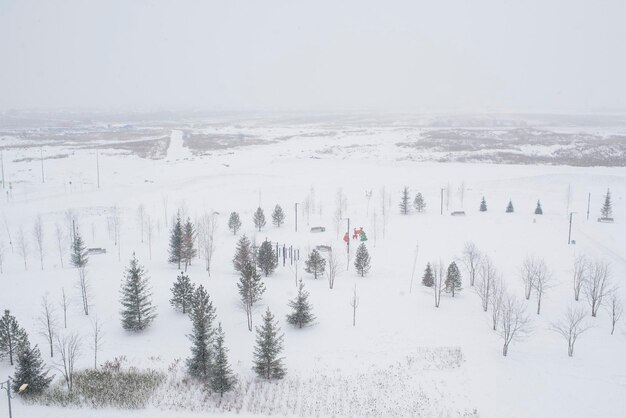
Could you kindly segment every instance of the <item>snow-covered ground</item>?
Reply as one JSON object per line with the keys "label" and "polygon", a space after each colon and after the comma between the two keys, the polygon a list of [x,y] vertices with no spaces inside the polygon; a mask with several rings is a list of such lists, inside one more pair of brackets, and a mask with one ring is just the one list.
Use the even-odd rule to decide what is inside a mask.
{"label": "snow-covered ground", "polygon": [[[188,269],[192,281],[206,285],[225,331],[230,360],[241,380],[251,384],[238,414],[389,416],[456,416],[477,414],[486,417],[619,417],[626,408],[626,327],[622,323],[611,337],[609,315],[603,310],[591,320],[595,326],[578,340],[574,358],[568,358],[566,341],[548,329],[574,302],[570,276],[575,255],[581,253],[610,261],[613,284],[622,284],[626,275],[626,203],[626,169],[618,167],[585,168],[556,166],[418,162],[405,159],[407,151],[396,146],[393,131],[356,137],[337,128],[330,132],[285,126],[282,140],[274,128],[269,142],[194,155],[186,145],[188,125],[173,128],[165,158],[147,159],[102,147],[99,152],[100,188],[96,186],[96,151],[60,145],[43,149],[45,155],[68,153],[68,157],[44,160],[45,183],[42,179],[39,147],[9,148],[3,152],[4,174],[12,189],[2,198],[0,237],[5,247],[0,289],[0,309],[10,309],[40,348],[47,344],[37,331],[41,299],[45,294],[58,306],[62,288],[74,298],[67,329],[84,337],[80,367],[91,367],[93,362],[89,341],[92,320],[97,317],[105,329],[101,361],[124,355],[130,364],[166,371],[172,362],[189,356],[190,320],[169,307],[170,288],[178,273],[176,267],[167,263],[168,223],[179,208],[193,218],[206,211],[218,211],[217,247],[210,278],[200,259]],[[267,290],[253,318],[256,324],[267,305],[280,320],[285,337],[286,381],[258,389],[251,369],[254,334],[247,330],[245,315],[239,308],[235,274],[231,261],[237,239],[226,227],[230,211],[240,212],[244,232],[258,242],[267,239],[299,248],[302,257],[317,244],[329,244],[346,251],[341,239],[347,223],[335,224],[334,215],[338,188],[345,192],[351,227],[365,227],[373,267],[365,278],[358,277],[351,263],[330,291],[327,282],[299,271],[311,296],[317,323],[304,330],[295,329],[286,324],[287,303],[296,293],[293,268],[280,266],[265,282]],[[525,255],[543,256],[554,274],[555,286],[547,291],[540,315],[535,315],[535,298],[527,302],[533,331],[525,340],[511,345],[508,357],[501,356],[502,341],[490,327],[490,319],[464,275],[464,290],[454,298],[444,294],[440,308],[434,308],[432,292],[420,284],[426,261],[449,263],[459,256],[468,240],[493,259],[509,290],[521,297],[524,289],[518,272]],[[158,317],[147,331],[130,335],[120,327],[119,290],[125,267],[134,252],[151,276]],[[195,390],[184,394],[186,410],[169,411],[176,404],[162,395],[143,411],[69,409],[27,405],[14,400],[14,417],[205,416],[213,411]],[[68,233],[67,210],[73,210],[88,246],[107,248],[107,254],[90,257],[88,272],[94,303],[88,318],[83,314],[76,285],[78,274],[69,265],[67,252],[61,269],[54,231],[56,222]],[[277,203],[287,212],[286,224],[279,229],[268,224],[260,233],[252,225],[252,213],[260,204],[268,218]],[[398,205],[403,185],[425,195],[427,212],[400,215]],[[45,257],[42,271],[32,232],[36,215],[41,214],[45,227]],[[612,190],[615,224],[595,222],[607,187]],[[142,204],[154,227],[151,259],[146,237],[142,243],[137,211]],[[116,248],[109,226],[114,205],[122,212],[121,245]],[[29,242],[27,270],[15,244],[21,228]],[[351,294],[355,283],[360,297],[355,328],[352,324]],[[440,188],[450,189],[449,200],[440,216]],[[568,210],[573,212],[572,235],[577,245],[568,245]],[[411,281],[416,244],[420,245],[413,287]],[[4,360],[0,365],[1,378],[14,372]],[[312,195],[313,207],[308,217],[302,203]],[[389,217],[383,234],[382,204],[387,205]],[[477,210],[484,195],[490,209],[484,214]],[[299,203],[298,232],[294,228],[294,204]],[[533,215],[537,200],[541,200],[544,216]],[[466,217],[451,217],[448,212],[464,208]],[[309,233],[311,226],[326,226],[324,234]],[[515,206],[513,215],[503,212],[510,198]],[[0,417],[7,413],[4,398],[0,398]],[[591,215],[586,219],[588,192],[591,196]],[[466,188],[462,202],[458,190],[463,183]],[[233,133],[247,134],[233,125]],[[626,301],[626,286],[619,293]]]}

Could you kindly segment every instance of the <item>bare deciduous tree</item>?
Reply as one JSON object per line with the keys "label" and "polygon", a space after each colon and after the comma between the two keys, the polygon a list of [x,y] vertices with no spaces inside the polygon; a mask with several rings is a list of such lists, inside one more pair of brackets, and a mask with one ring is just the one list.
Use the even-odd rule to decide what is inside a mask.
{"label": "bare deciduous tree", "polygon": [[70,334],[62,337],[57,336],[56,340],[57,344],[57,349],[60,355],[60,361],[53,367],[61,373],[65,381],[69,392],[73,390],[75,364],[80,354],[80,350],[81,340],[79,336],[75,334]]}
{"label": "bare deciduous tree", "polygon": [[530,320],[526,312],[524,304],[512,295],[505,293],[503,297],[501,312],[500,325],[498,328],[498,334],[503,338],[503,356],[507,356],[510,343],[514,341],[518,341],[526,336],[530,333]]}
{"label": "bare deciduous tree", "polygon": [[389,214],[387,202],[388,196],[387,198],[386,188],[383,186],[380,190],[381,215],[382,237],[385,240],[386,229],[388,222],[388,216]]}
{"label": "bare deciduous tree", "polygon": [[353,293],[350,303],[351,308],[352,306],[353,314],[353,326],[355,326],[356,320],[356,310],[359,305],[359,299],[357,294],[356,285],[355,283]]}
{"label": "bare deciduous tree", "polygon": [[35,220],[33,231],[33,235],[39,252],[41,269],[43,270],[44,266],[43,262],[44,258],[44,253],[43,236],[44,238],[42,220],[41,215],[38,215]]}
{"label": "bare deciduous tree", "polygon": [[480,264],[481,257],[481,253],[473,242],[467,242],[464,247],[462,259],[462,263],[470,280],[470,286],[474,286],[475,280]]}
{"label": "bare deciduous tree", "polygon": [[523,260],[522,266],[520,270],[521,278],[523,282],[524,286],[524,293],[526,300],[529,300],[533,289],[534,289],[534,282],[537,274],[538,266],[540,260],[532,256],[528,256]]}
{"label": "bare deciduous tree", "polygon": [[50,352],[50,356],[53,357],[54,355],[54,343],[56,334],[57,322],[54,307],[50,303],[46,295],[42,298],[41,311],[39,319],[40,334],[45,337],[49,344]]}
{"label": "bare deciduous tree", "polygon": [[610,272],[608,263],[597,260],[589,265],[588,273],[584,283],[583,290],[589,304],[590,304],[592,317],[596,317],[597,313],[601,306],[604,298],[609,292]]}
{"label": "bare deciduous tree", "polygon": [[0,241],[0,274],[4,273],[3,272],[4,257],[5,251],[5,246],[3,241]]}
{"label": "bare deciduous tree", "polygon": [[152,240],[154,227],[151,219],[150,215],[146,215],[146,236],[148,244],[149,250],[149,258],[152,259],[152,250],[151,252],[152,246]]}
{"label": "bare deciduous tree", "polygon": [[118,252],[118,261],[121,261],[121,245],[120,241],[121,221],[121,214],[119,208],[115,204],[111,209],[111,218],[114,234],[115,246],[117,246]]}
{"label": "bare deciduous tree", "polygon": [[574,297],[575,301],[579,301],[579,297],[587,276],[589,267],[589,261],[585,255],[579,255],[574,260],[573,279],[573,283]]}
{"label": "bare deciduous tree", "polygon": [[197,223],[198,224],[197,235],[200,252],[206,263],[206,269],[210,277],[211,274],[211,264],[215,248],[215,242],[214,237],[217,226],[215,211],[211,210],[209,212],[205,212]]}
{"label": "bare deciduous tree", "polygon": [[544,294],[552,285],[552,273],[548,269],[544,259],[537,260],[535,267],[535,277],[533,281],[533,286],[536,292],[537,302],[537,314],[541,314],[540,313],[542,298]]}
{"label": "bare deciduous tree", "polygon": [[624,308],[620,298],[618,294],[618,289],[613,289],[610,294],[608,302],[606,308],[611,318],[612,329],[611,330],[611,335],[615,334],[614,333],[615,327],[617,323],[621,318]]}
{"label": "bare deciduous tree", "polygon": [[137,209],[137,222],[140,228],[140,233],[141,243],[144,243],[144,228],[145,208],[143,204],[140,204]]}
{"label": "bare deciduous tree", "polygon": [[433,285],[432,287],[434,295],[435,307],[439,307],[440,303],[442,290],[445,288],[445,281],[446,277],[445,274],[446,270],[444,265],[441,261],[438,263],[433,263]]}
{"label": "bare deciduous tree", "polygon": [[71,241],[75,240],[74,239],[74,233],[75,229],[76,217],[74,210],[70,208],[68,208],[65,212],[65,218],[67,225],[68,230],[68,234],[67,234]]}
{"label": "bare deciduous tree", "polygon": [[23,228],[20,226],[17,237],[17,246],[19,254],[23,257],[24,265],[26,271],[27,269],[27,259],[29,252],[29,246],[25,236]]}
{"label": "bare deciduous tree", "polygon": [[55,225],[56,238],[59,254],[61,266],[62,269],[64,266],[63,258],[65,249],[66,247],[65,242],[65,238],[62,229],[61,225],[57,222]]}
{"label": "bare deciduous tree", "polygon": [[330,289],[333,289],[336,277],[339,275],[342,270],[340,267],[341,262],[341,258],[337,249],[332,246],[326,258],[327,264],[326,268],[325,273],[327,277]]}
{"label": "bare deciduous tree", "polygon": [[481,299],[483,311],[487,312],[493,291],[493,284],[497,276],[497,273],[489,257],[487,256],[482,256],[478,270],[478,274],[475,283],[475,290]]}
{"label": "bare deciduous tree", "polygon": [[91,348],[93,349],[94,357],[94,369],[97,369],[97,365],[98,353],[102,347],[103,341],[103,335],[101,322],[97,318],[90,324],[92,325],[91,344]]}
{"label": "bare deciduous tree", "polygon": [[576,307],[569,307],[567,312],[564,318],[558,322],[552,324],[551,329],[561,335],[568,343],[568,356],[572,357],[573,355],[575,343],[580,335],[592,326],[585,320],[586,316],[582,307],[578,306]]}
{"label": "bare deciduous tree", "polygon": [[67,328],[67,312],[70,305],[70,302],[65,293],[64,288],[62,288],[62,296],[60,305],[63,311],[64,327],[66,330]]}
{"label": "bare deciduous tree", "polygon": [[79,277],[79,282],[77,286],[80,292],[83,306],[83,310],[85,315],[89,315],[89,309],[91,305],[91,290],[87,274],[86,266],[81,266],[83,267],[78,267]]}
{"label": "bare deciduous tree", "polygon": [[162,198],[162,203],[164,211],[164,215],[165,223],[166,228],[169,227],[168,220],[168,211],[167,213],[168,206],[168,202],[169,198],[167,195],[163,195]]}
{"label": "bare deciduous tree", "polygon": [[498,277],[493,280],[492,287],[491,295],[490,296],[491,300],[492,320],[492,328],[495,332],[501,319],[502,311],[506,289],[503,282],[502,277]]}

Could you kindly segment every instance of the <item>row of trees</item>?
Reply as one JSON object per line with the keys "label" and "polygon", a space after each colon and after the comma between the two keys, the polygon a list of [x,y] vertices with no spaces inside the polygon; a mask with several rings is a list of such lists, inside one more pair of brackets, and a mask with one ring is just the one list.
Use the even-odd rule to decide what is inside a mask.
{"label": "row of trees", "polygon": [[[260,231],[266,226],[266,219],[265,214],[262,208],[258,207],[253,215],[253,222],[255,227]],[[285,213],[280,205],[276,205],[272,213],[272,222],[276,227],[280,227],[284,224],[285,218]],[[242,223],[239,214],[236,212],[231,212],[228,223],[229,230],[231,230],[235,236],[242,225]]]}

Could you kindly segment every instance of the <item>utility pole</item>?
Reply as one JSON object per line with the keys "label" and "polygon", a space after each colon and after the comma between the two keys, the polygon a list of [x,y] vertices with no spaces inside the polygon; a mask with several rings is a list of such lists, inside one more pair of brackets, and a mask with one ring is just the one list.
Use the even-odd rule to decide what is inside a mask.
{"label": "utility pole", "polygon": [[588,195],[588,199],[587,216],[587,220],[589,220],[590,208],[590,200],[591,194],[589,191]]}
{"label": "utility pole", "polygon": [[298,224],[297,226],[298,218],[298,204],[300,203],[295,203],[295,232],[297,232],[298,228],[297,230]]}
{"label": "utility pole", "polygon": [[4,169],[3,154],[3,150],[0,150],[0,160],[1,164],[2,180],[2,188],[5,189],[5,180]]}
{"label": "utility pole", "polygon": [[0,389],[5,389],[7,393],[8,409],[9,414],[9,418],[12,418],[11,397],[11,379],[10,377],[4,382],[0,382]]}
{"label": "utility pole", "polygon": [[439,189],[441,190],[440,206],[441,210],[440,208],[440,214],[443,215],[443,194],[444,188]]}
{"label": "utility pole", "polygon": [[347,271],[349,270],[350,260],[350,218],[346,218],[347,220],[347,236],[346,234],[347,239],[346,244],[347,242]]}
{"label": "utility pole", "polygon": [[100,181],[99,164],[99,151],[96,151],[96,158],[97,176],[97,187],[99,190],[100,186]]}
{"label": "utility pole", "polygon": [[45,183],[44,170],[43,152],[43,147],[41,147],[40,150],[40,157],[41,167],[42,183]]}
{"label": "utility pole", "polygon": [[568,241],[568,245],[572,244],[571,243],[571,232],[572,222],[573,214],[576,212],[570,212],[569,223]]}

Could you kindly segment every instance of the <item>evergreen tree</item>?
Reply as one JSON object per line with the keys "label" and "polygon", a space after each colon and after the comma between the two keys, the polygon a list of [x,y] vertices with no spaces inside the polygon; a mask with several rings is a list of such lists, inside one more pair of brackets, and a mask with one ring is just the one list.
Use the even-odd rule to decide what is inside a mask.
{"label": "evergreen tree", "polygon": [[607,189],[607,194],[606,192],[605,198],[601,211],[602,218],[612,218],[612,205],[611,194],[610,189]]}
{"label": "evergreen tree", "polygon": [[170,304],[176,309],[180,311],[184,314],[190,312],[192,306],[193,296],[195,288],[188,276],[181,272],[174,283],[171,289],[172,293],[172,297],[170,300]]}
{"label": "evergreen tree", "polygon": [[434,284],[434,276],[430,262],[429,264],[428,262],[422,279],[422,284],[427,287],[432,287]]}
{"label": "evergreen tree", "polygon": [[242,224],[241,223],[240,217],[238,213],[233,211],[230,215],[229,219],[228,224],[229,229],[233,232],[234,235],[236,235]]}
{"label": "evergreen tree", "polygon": [[192,343],[191,351],[192,355],[187,361],[188,373],[193,377],[207,382],[211,378],[213,361],[213,341],[214,335],[213,322],[215,319],[215,310],[210,299],[208,294],[201,284],[194,292],[191,312],[192,328],[192,332],[188,337]]}
{"label": "evergreen tree", "polygon": [[71,262],[72,265],[77,268],[82,268],[86,266],[88,262],[88,253],[86,247],[82,238],[78,230],[74,235],[74,239],[72,243]]}
{"label": "evergreen tree", "polygon": [[3,316],[0,320],[0,358],[8,358],[11,366],[13,365],[21,346],[27,341],[27,335],[24,329],[19,324],[14,316],[10,314],[10,310],[5,310]]}
{"label": "evergreen tree", "polygon": [[15,373],[12,378],[13,382],[13,390],[17,393],[22,385],[26,383],[28,386],[24,394],[27,395],[36,395],[42,393],[51,383],[53,376],[48,376],[49,371],[45,367],[40,351],[37,346],[31,348],[28,339],[26,338],[17,355]]}
{"label": "evergreen tree", "polygon": [[357,249],[354,265],[357,271],[362,277],[369,271],[371,258],[366,247],[364,243],[361,243]]}
{"label": "evergreen tree", "polygon": [[400,210],[403,215],[407,215],[409,213],[410,209],[410,200],[409,191],[408,187],[405,186],[402,192],[401,201],[399,205]]}
{"label": "evergreen tree", "polygon": [[305,262],[305,271],[308,273],[313,274],[315,279],[316,279],[325,272],[326,265],[326,261],[321,255],[317,249],[314,249],[309,255],[307,260]]}
{"label": "evergreen tree", "polygon": [[259,206],[255,212],[253,216],[253,219],[255,227],[260,231],[266,225],[266,221],[265,216],[263,210]]}
{"label": "evergreen tree", "polygon": [[508,204],[506,209],[506,213],[512,213],[514,212],[514,208],[511,199]]}
{"label": "evergreen tree", "polygon": [[280,379],[284,377],[286,371],[282,362],[284,360],[279,355],[283,348],[283,344],[284,334],[279,334],[278,322],[274,321],[274,317],[268,308],[263,317],[263,323],[261,327],[256,327],[257,334],[253,357],[254,369],[258,377],[264,378],[269,380],[274,379]]}
{"label": "evergreen tree", "polygon": [[537,204],[534,214],[535,213],[537,215],[542,215],[543,213],[540,201],[538,199]]}
{"label": "evergreen tree", "polygon": [[247,261],[242,267],[240,274],[240,280],[237,286],[241,298],[241,302],[247,315],[248,329],[252,332],[252,312],[254,304],[260,301],[265,290],[265,286],[261,279],[261,277],[258,273],[255,265],[251,261]]}
{"label": "evergreen tree", "polygon": [[235,255],[233,259],[233,264],[236,271],[241,272],[244,266],[248,263],[253,263],[254,259],[250,241],[245,234],[239,239],[237,244],[236,249]]}
{"label": "evergreen tree", "polygon": [[152,305],[151,298],[152,294],[150,290],[149,281],[144,269],[133,254],[129,267],[126,271],[126,276],[121,288],[121,300],[122,308],[121,312],[123,329],[130,331],[137,331],[145,329],[156,317],[156,307]]}
{"label": "evergreen tree", "polygon": [[480,206],[480,211],[482,212],[486,212],[487,210],[487,206],[486,201],[484,196],[483,195]]}
{"label": "evergreen tree", "polygon": [[453,262],[449,265],[445,282],[445,291],[451,293],[453,298],[455,296],[455,292],[459,292],[461,289],[461,284],[462,284],[460,272],[455,262]]}
{"label": "evergreen tree", "polygon": [[181,267],[181,261],[183,261],[183,228],[182,223],[180,218],[180,214],[178,214],[175,222],[172,228],[170,237],[169,250],[169,257],[168,261],[171,263],[177,263],[179,270]]}
{"label": "evergreen tree", "polygon": [[418,192],[414,200],[414,205],[415,209],[419,212],[423,212],[425,210],[426,204],[423,197],[421,193]]}
{"label": "evergreen tree", "polygon": [[234,385],[235,379],[231,368],[229,364],[227,354],[228,350],[224,345],[224,333],[220,322],[216,333],[213,346],[214,360],[210,382],[210,386],[213,391],[220,394],[221,398],[224,393],[230,391]]}
{"label": "evergreen tree", "polygon": [[300,328],[309,324],[315,319],[314,315],[312,313],[312,306],[308,300],[309,296],[309,292],[304,290],[304,283],[300,279],[297,296],[287,304],[293,310],[292,313],[287,315],[287,322]]}
{"label": "evergreen tree", "polygon": [[270,241],[264,241],[261,245],[258,251],[257,258],[257,263],[259,267],[266,277],[270,274],[274,272],[278,264],[276,254]]}
{"label": "evergreen tree", "polygon": [[283,210],[281,206],[280,205],[276,205],[274,210],[272,214],[272,221],[275,226],[279,227],[284,223],[285,215]]}
{"label": "evergreen tree", "polygon": [[184,226],[183,232],[182,249],[181,254],[185,264],[185,272],[187,269],[188,265],[190,265],[193,258],[197,255],[197,251],[195,247],[196,233],[195,227],[189,218],[188,218]]}

